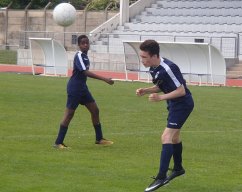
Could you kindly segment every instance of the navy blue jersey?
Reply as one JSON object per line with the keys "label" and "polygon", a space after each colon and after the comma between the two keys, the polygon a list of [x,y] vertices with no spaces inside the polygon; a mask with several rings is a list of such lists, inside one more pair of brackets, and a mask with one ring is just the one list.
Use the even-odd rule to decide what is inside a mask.
{"label": "navy blue jersey", "polygon": [[71,77],[67,85],[67,93],[71,95],[85,95],[88,90],[88,88],[86,84],[87,78],[87,77],[84,72],[84,71],[89,70],[90,62],[88,56],[80,51],[79,51],[75,54],[73,64],[73,72]]}
{"label": "navy blue jersey", "polygon": [[155,85],[159,87],[161,91],[165,93],[169,93],[175,90],[182,85],[184,86],[186,93],[185,95],[180,97],[168,100],[167,99],[167,104],[168,104],[167,108],[169,112],[167,122],[167,127],[170,128],[179,129],[181,128],[192,111],[194,106],[194,103],[190,92],[186,85],[186,83],[179,68],[176,64],[169,60],[165,58],[161,58],[160,66],[156,67],[152,67],[150,68],[150,72],[152,76],[152,80]]}
{"label": "navy blue jersey", "polygon": [[[169,60],[165,58],[161,58],[161,61],[159,66],[157,67],[150,67],[149,71],[150,71],[152,78],[153,83],[159,87],[161,91],[165,93],[169,93],[175,90],[182,85],[184,86],[186,93],[185,97],[191,94],[186,85],[186,83],[179,68],[176,64]],[[176,99],[172,99],[172,101],[175,100],[179,99],[177,97]]]}

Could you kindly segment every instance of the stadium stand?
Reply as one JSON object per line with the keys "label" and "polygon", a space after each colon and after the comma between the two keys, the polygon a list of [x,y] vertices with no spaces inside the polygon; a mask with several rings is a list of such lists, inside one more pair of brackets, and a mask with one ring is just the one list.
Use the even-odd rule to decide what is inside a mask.
{"label": "stadium stand", "polygon": [[149,38],[155,39],[159,41],[201,42],[210,43],[220,50],[227,61],[228,71],[230,68],[230,64],[234,65],[238,61],[239,55],[239,50],[241,46],[239,43],[239,35],[242,31],[242,1],[236,0],[232,0],[228,1],[224,0],[157,0],[148,7],[140,11],[140,13],[129,19],[131,20],[122,26],[118,26],[107,35],[101,35],[99,39],[94,44],[91,49],[95,52],[104,52],[120,54],[123,53],[123,40],[143,40]]}

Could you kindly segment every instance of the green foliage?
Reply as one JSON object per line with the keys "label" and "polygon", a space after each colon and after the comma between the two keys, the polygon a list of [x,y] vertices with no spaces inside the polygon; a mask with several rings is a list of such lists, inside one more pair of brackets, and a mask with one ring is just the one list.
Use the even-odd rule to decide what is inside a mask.
{"label": "green foliage", "polygon": [[[88,4],[88,0],[74,0],[70,1],[66,0],[67,1],[61,0],[63,1],[57,0],[32,0],[32,2],[30,7],[28,8],[31,9],[43,9],[50,1],[51,3],[50,8],[52,8],[52,9],[58,4],[62,2],[70,2],[77,10],[84,9],[87,4]],[[31,0],[1,0],[0,3],[0,7],[5,7],[11,2],[13,2],[10,8],[13,9],[22,9],[26,8],[26,7],[31,1]]]}
{"label": "green foliage", "polygon": [[[69,2],[78,10],[83,10],[88,5],[89,8],[87,9],[92,10],[103,10],[111,3],[110,7],[109,9],[113,10],[117,10],[119,7],[119,1],[117,0],[70,0],[72,1],[64,0],[63,1],[57,0],[32,0],[32,2],[30,7],[28,8],[31,9],[43,9],[50,1],[51,3],[50,8],[52,9],[58,4],[62,2]],[[11,2],[13,2],[10,8],[13,9],[24,9],[31,1],[31,0],[1,0],[0,3],[0,7],[5,7]],[[137,0],[132,0],[134,1],[130,1],[130,4],[136,1]]]}
{"label": "green foliage", "polygon": [[111,4],[111,7],[117,7],[117,3],[119,3],[115,0],[95,0],[91,1],[88,5],[88,10],[103,10],[108,6]]}
{"label": "green foliage", "polygon": [[[53,9],[55,6],[62,2],[69,2],[78,10],[83,10],[88,4],[88,10],[103,10],[108,6],[109,6],[109,10],[117,10],[119,7],[119,1],[117,0],[72,0],[70,1],[66,0],[59,1],[61,0],[32,0],[32,2],[30,7],[28,8],[31,9],[43,9],[50,1],[51,3],[51,4],[49,8]],[[0,7],[6,7],[11,2],[13,2],[10,8],[13,9],[24,9],[31,1],[31,0],[1,0],[0,3]],[[130,4],[134,3],[134,2],[138,0],[130,0]]]}
{"label": "green foliage", "polygon": [[[64,2],[70,2],[77,10],[81,10],[85,9],[86,5],[88,4],[88,0],[73,0],[69,1],[65,0],[67,1],[61,1]],[[60,3],[60,1],[58,0],[55,0],[51,1],[52,3],[50,7],[50,8],[54,9],[53,8]]]}
{"label": "green foliage", "polygon": [[0,7],[5,7],[9,5],[11,1],[12,0],[1,0],[0,3]]}
{"label": "green foliage", "polygon": [[10,8],[13,9],[23,9],[29,4],[30,0],[14,0],[11,2],[13,2]]}
{"label": "green foliage", "polygon": [[42,9],[48,4],[49,0],[32,0],[31,9]]}
{"label": "green foliage", "polygon": [[71,4],[78,10],[84,10],[89,1],[87,0],[71,0]]}
{"label": "green foliage", "polygon": [[[159,160],[161,147],[160,142],[160,134],[165,126],[167,114],[165,102],[155,103],[148,102],[147,96],[141,97],[134,96],[137,88],[149,86],[148,84],[135,82],[117,82],[112,86],[96,80],[88,80],[89,87],[98,104],[105,137],[114,141],[114,145],[110,147],[94,146],[94,131],[91,124],[90,115],[85,107],[79,106],[70,125],[65,141],[72,149],[64,151],[56,150],[51,147],[57,135],[59,123],[64,111],[66,99],[66,88],[67,78],[44,77],[38,76],[0,73],[0,152],[1,156],[0,171],[0,190],[6,192],[20,191],[29,192],[64,192],[68,191],[93,192],[134,192],[143,191],[152,180],[149,176],[156,175],[159,165]],[[204,87],[192,86],[191,90],[195,101],[195,108],[182,130],[183,143],[184,147],[183,156],[183,162],[186,169],[186,176],[175,179],[166,187],[157,191],[175,192],[242,192],[241,162],[242,156],[241,148],[242,142],[242,133],[241,129],[242,121],[241,110],[242,102],[241,98],[242,88],[214,87]]]}

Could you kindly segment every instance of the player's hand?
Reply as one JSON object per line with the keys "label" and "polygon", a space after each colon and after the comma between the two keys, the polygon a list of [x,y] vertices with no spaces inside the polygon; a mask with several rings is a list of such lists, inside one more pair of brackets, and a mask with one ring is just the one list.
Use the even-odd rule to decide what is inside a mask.
{"label": "player's hand", "polygon": [[108,85],[113,85],[114,83],[114,82],[111,78],[107,78],[109,79],[106,79],[106,83],[110,84]]}
{"label": "player's hand", "polygon": [[149,97],[149,101],[153,102],[157,102],[161,100],[160,97],[160,95],[156,93],[152,93],[154,94],[150,94]]}
{"label": "player's hand", "polygon": [[141,96],[145,95],[145,90],[142,88],[140,88],[136,90],[136,94],[137,96]]}

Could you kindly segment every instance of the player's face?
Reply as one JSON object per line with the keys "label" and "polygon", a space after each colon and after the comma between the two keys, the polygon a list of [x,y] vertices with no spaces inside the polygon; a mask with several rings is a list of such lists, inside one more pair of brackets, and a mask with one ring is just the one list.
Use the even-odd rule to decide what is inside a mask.
{"label": "player's face", "polygon": [[82,38],[79,44],[79,47],[81,51],[86,53],[89,49],[90,46],[89,41],[87,38]]}
{"label": "player's face", "polygon": [[157,57],[156,55],[150,56],[151,55],[147,52],[141,50],[140,52],[141,62],[143,63],[144,67],[150,67],[154,65],[156,63],[155,60]]}

